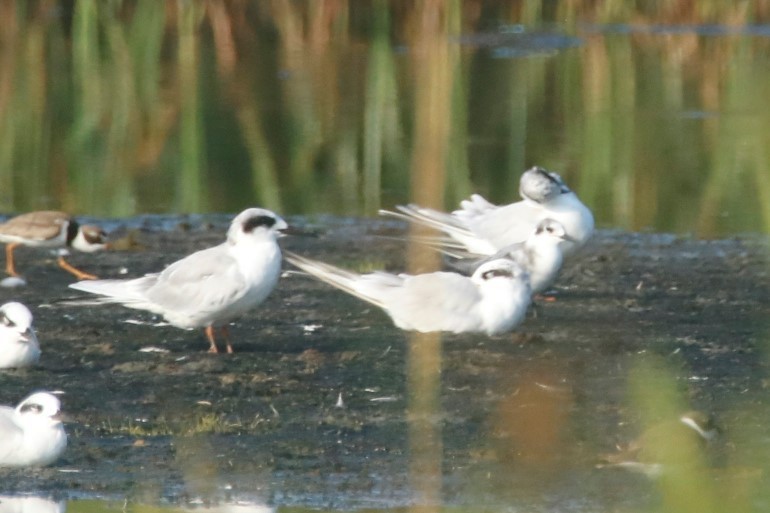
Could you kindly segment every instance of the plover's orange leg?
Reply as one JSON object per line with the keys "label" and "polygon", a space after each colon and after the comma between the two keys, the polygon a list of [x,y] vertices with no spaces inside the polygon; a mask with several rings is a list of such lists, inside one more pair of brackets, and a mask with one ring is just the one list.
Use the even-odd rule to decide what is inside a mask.
{"label": "plover's orange leg", "polygon": [[210,353],[218,353],[218,349],[215,340],[214,326],[208,325],[204,330],[207,339],[210,343],[210,347],[208,351]]}
{"label": "plover's orange leg", "polygon": [[81,271],[70,264],[64,260],[63,256],[59,256],[57,261],[60,267],[74,275],[81,280],[92,280],[97,279],[97,276]]}
{"label": "plover's orange leg", "polygon": [[11,276],[17,277],[19,276],[15,269],[14,263],[13,252],[15,248],[20,244],[18,243],[10,243],[6,245],[6,272]]}

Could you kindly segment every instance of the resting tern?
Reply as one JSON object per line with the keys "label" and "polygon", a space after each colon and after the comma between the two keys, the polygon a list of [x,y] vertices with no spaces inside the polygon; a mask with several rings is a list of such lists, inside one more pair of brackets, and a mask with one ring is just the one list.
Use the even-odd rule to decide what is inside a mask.
{"label": "resting tern", "polygon": [[0,306],[0,369],[24,367],[37,363],[41,353],[38,341],[32,326],[33,317],[28,308],[19,302],[9,302]]}
{"label": "resting tern", "polygon": [[288,252],[285,259],[302,270],[329,284],[383,309],[392,319],[395,325],[402,329],[422,332],[445,331],[457,333],[466,332],[482,332],[494,334],[510,331],[523,320],[530,301],[531,292],[527,275],[520,265],[508,259],[498,259],[482,264],[470,278],[451,272],[437,272],[415,275],[376,272],[362,275]]}
{"label": "resting tern", "polygon": [[500,250],[494,255],[480,259],[468,257],[468,254],[447,251],[448,256],[458,257],[449,263],[450,267],[465,273],[470,274],[481,265],[492,260],[503,258],[514,260],[526,270],[529,276],[531,289],[533,294],[539,294],[546,290],[555,280],[562,266],[563,260],[562,242],[571,240],[560,223],[551,219],[543,219],[537,226],[534,232],[523,243],[515,243]]}
{"label": "resting tern", "polygon": [[565,184],[559,175],[539,167],[533,167],[525,172],[520,179],[520,193],[523,200],[509,205],[495,206],[476,193],[461,203],[461,208],[449,214],[415,205],[397,206],[398,213],[381,209],[380,214],[401,218],[434,228],[445,233],[450,239],[442,240],[447,247],[459,247],[478,255],[493,255],[512,244],[523,242],[543,219],[550,219],[560,222],[569,238],[561,243],[564,254],[569,255],[583,245],[593,233],[594,221],[592,213]]}
{"label": "resting tern", "polygon": [[60,400],[49,392],[36,392],[25,399],[16,407],[0,406],[0,466],[43,466],[55,462],[65,449],[67,444],[67,437],[60,419]]}

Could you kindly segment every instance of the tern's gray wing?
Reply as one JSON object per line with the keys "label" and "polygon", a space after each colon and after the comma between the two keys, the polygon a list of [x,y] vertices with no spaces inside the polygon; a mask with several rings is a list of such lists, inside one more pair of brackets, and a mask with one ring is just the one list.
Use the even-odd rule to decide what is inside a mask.
{"label": "tern's gray wing", "polygon": [[469,229],[479,238],[490,241],[498,250],[512,244],[525,241],[534,231],[544,215],[542,208],[530,202],[523,201],[489,210],[480,215],[465,220]]}
{"label": "tern's gray wing", "polygon": [[401,328],[425,332],[434,331],[450,331],[454,332],[479,330],[480,322],[476,310],[481,298],[477,288],[470,279],[454,273],[438,272],[406,277],[402,287],[394,290],[387,301],[387,310],[393,318],[395,323]]}
{"label": "tern's gray wing", "polygon": [[471,276],[481,265],[501,258],[514,260],[528,270],[530,257],[524,242],[517,242],[504,247],[494,254],[489,256],[480,258],[471,256],[469,252],[466,257],[458,258],[446,258],[445,262],[448,268],[467,276]]}
{"label": "tern's gray wing", "polygon": [[5,461],[8,455],[13,453],[21,443],[24,434],[17,424],[13,421],[14,409],[6,406],[0,406],[0,464]]}
{"label": "tern's gray wing", "polygon": [[226,250],[226,244],[217,246],[196,252],[172,264],[158,275],[154,285],[146,291],[147,299],[168,311],[204,313],[217,310],[243,296],[249,290],[249,284],[243,278],[234,260]]}

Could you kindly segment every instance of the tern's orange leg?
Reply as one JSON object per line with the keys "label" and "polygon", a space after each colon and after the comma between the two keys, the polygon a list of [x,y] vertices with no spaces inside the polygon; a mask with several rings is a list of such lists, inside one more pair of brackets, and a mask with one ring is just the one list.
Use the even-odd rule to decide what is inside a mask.
{"label": "tern's orange leg", "polygon": [[11,276],[17,277],[19,276],[15,269],[14,263],[13,252],[15,248],[20,244],[18,243],[10,243],[6,245],[6,272]]}
{"label": "tern's orange leg", "polygon": [[214,327],[210,325],[205,328],[204,331],[207,339],[210,343],[210,347],[208,351],[210,353],[218,353],[218,349],[215,340]]}
{"label": "tern's orange leg", "polygon": [[229,333],[229,329],[227,326],[223,326],[221,329],[222,334],[225,339],[226,345],[226,349],[227,353],[231,354],[233,353],[233,349],[231,343]]}
{"label": "tern's orange leg", "polygon": [[81,271],[65,261],[63,256],[58,256],[58,263],[60,267],[74,275],[81,280],[92,280],[97,279],[97,276]]}

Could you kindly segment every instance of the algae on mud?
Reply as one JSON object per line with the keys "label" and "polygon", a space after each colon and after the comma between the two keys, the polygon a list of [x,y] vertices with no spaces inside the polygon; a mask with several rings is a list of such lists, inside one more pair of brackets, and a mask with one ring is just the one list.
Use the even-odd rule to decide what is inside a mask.
{"label": "algae on mud", "polygon": [[[61,389],[71,444],[60,462],[45,469],[1,471],[1,493],[41,492],[76,497],[125,497],[139,502],[182,501],[198,497],[214,501],[230,497],[258,498],[271,504],[330,508],[399,507],[413,503],[416,491],[405,470],[413,457],[407,438],[407,338],[382,312],[299,274],[286,272],[273,295],[254,312],[235,323],[232,332],[237,352],[232,355],[206,355],[203,334],[158,325],[152,316],[118,306],[75,308],[58,302],[72,297],[67,274],[44,264],[48,254],[27,250],[27,288],[0,290],[4,300],[19,299],[32,309],[43,351],[40,367],[0,374],[1,402],[12,403],[33,389]],[[662,500],[655,481],[616,469],[597,469],[598,456],[635,437],[655,413],[645,413],[629,390],[628,375],[651,354],[675,384],[680,403],[715,414],[724,427],[708,476],[713,504],[728,496],[766,502],[767,444],[762,428],[770,410],[765,399],[768,376],[765,350],[768,289],[765,242],[756,238],[702,241],[672,236],[600,231],[581,253],[568,262],[555,288],[557,301],[541,303],[519,330],[509,336],[451,335],[443,337],[440,409],[431,420],[440,428],[441,501],[446,505],[512,506],[532,510],[654,509]],[[139,276],[193,251],[222,241],[226,221],[218,216],[182,222],[177,218],[133,220],[143,249],[72,257],[102,277]],[[281,239],[285,248],[337,264],[377,262],[392,270],[403,269],[403,244],[392,237],[404,235],[405,226],[395,222],[323,217],[289,221],[317,232],[318,237]],[[731,469],[750,469],[748,482],[731,474]],[[163,351],[142,352],[149,346]]]}

